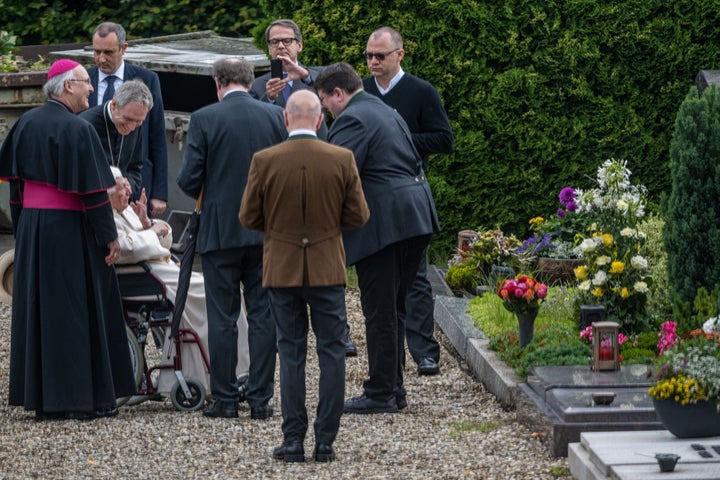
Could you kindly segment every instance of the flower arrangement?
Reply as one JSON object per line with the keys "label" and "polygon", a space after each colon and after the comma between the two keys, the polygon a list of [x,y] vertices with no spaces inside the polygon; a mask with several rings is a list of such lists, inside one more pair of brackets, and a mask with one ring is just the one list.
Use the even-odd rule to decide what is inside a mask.
{"label": "flower arrangement", "polygon": [[[592,344],[592,324],[582,330],[580,333],[580,338],[590,345]],[[618,333],[618,345],[620,346],[630,338],[622,333]],[[601,340],[601,346],[610,346],[609,340]]]}
{"label": "flower arrangement", "polygon": [[684,338],[678,340],[657,359],[655,366],[656,373],[653,384],[649,389],[648,394],[658,400],[672,400],[682,405],[692,404],[701,401],[707,401],[713,404],[720,410],[720,347],[718,332],[705,333],[702,329],[698,329],[691,332]]}
{"label": "flower arrangement", "polygon": [[455,253],[448,263],[448,270],[445,277],[446,281],[451,288],[472,292],[488,276],[493,265],[513,266],[517,262],[517,258],[513,253],[521,243],[514,235],[505,235],[501,229],[491,229],[489,230],[481,230],[474,233],[469,243]]}
{"label": "flower arrangement", "polygon": [[520,314],[538,311],[543,300],[546,298],[548,289],[547,285],[536,281],[527,275],[519,275],[514,278],[504,280],[496,293],[502,298],[504,308],[509,311],[516,314]]}
{"label": "flower arrangement", "polygon": [[649,289],[649,273],[648,262],[641,252],[646,235],[638,230],[638,221],[645,213],[644,187],[632,185],[629,180],[630,173],[624,161],[609,159],[598,169],[597,181],[598,187],[587,191],[575,190],[575,200],[578,212],[588,213],[586,218],[592,220],[582,232],[578,233],[576,250],[585,263],[574,270],[582,300],[586,303],[605,305],[608,320],[617,321],[625,331],[642,331],[646,326],[645,306]]}

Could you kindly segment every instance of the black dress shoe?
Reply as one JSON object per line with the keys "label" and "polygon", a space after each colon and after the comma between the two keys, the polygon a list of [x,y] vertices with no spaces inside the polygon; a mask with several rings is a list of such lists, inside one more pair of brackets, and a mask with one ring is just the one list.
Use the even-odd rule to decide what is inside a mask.
{"label": "black dress shoe", "polygon": [[203,412],[203,416],[215,418],[238,418],[238,408],[236,403],[218,400],[213,400],[210,406],[206,408]]}
{"label": "black dress shoe", "polygon": [[429,357],[423,357],[418,365],[418,371],[419,375],[434,375],[439,373],[440,371],[438,363],[433,359]]}
{"label": "black dress shoe", "polygon": [[349,336],[349,333],[346,333],[344,341],[345,345],[345,353],[346,357],[353,357],[357,356],[357,350],[356,346]]}
{"label": "black dress shoe", "polygon": [[82,420],[91,420],[101,418],[115,417],[118,413],[118,409],[115,407],[109,407],[107,408],[100,409],[90,412],[65,412],[65,419]]}
{"label": "black dress shoe", "polygon": [[399,410],[401,410],[407,408],[407,399],[405,394],[400,395],[396,394],[395,397],[398,409]]}
{"label": "black dress shoe", "polygon": [[288,441],[273,450],[273,459],[288,462],[305,462],[303,443],[296,441]]}
{"label": "black dress shoe", "polygon": [[36,410],[35,416],[35,420],[37,421],[58,420],[62,420],[66,418],[66,412],[47,412]]}
{"label": "black dress shoe", "polygon": [[330,462],[335,460],[335,456],[332,445],[322,444],[317,444],[314,451],[313,457],[316,462]]}
{"label": "black dress shoe", "polygon": [[273,414],[273,408],[270,404],[267,404],[256,407],[251,407],[251,419],[266,419],[270,418]]}
{"label": "black dress shoe", "polygon": [[383,400],[370,398],[364,394],[358,397],[355,397],[345,401],[344,406],[343,413],[350,414],[365,414],[388,413],[394,413],[398,411],[398,407],[395,396],[391,396],[389,400]]}

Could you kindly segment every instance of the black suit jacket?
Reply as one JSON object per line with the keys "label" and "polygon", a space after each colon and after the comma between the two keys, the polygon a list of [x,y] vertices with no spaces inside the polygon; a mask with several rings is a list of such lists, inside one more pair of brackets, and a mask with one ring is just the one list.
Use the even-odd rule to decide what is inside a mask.
{"label": "black suit jacket", "polygon": [[212,251],[263,244],[263,233],[243,228],[238,217],[241,201],[247,182],[252,156],[258,151],[276,144],[286,139],[288,134],[284,124],[282,108],[268,103],[255,100],[247,92],[237,91],[227,94],[222,101],[204,107],[192,113],[187,136],[187,145],[184,152],[183,163],[177,177],[177,185],[190,197],[197,198],[203,185],[204,189],[201,215],[198,252],[202,254]]}
{"label": "black suit jacket", "polygon": [[[122,81],[137,79],[143,81],[150,90],[153,97],[153,106],[142,126],[142,149],[143,153],[142,186],[146,189],[147,199],[155,198],[167,201],[168,197],[167,179],[168,173],[167,147],[163,101],[158,76],[154,71],[125,62],[125,77]],[[87,68],[94,90],[89,97],[89,103],[91,107],[98,104],[98,67]]]}
{"label": "black suit jacket", "polygon": [[366,225],[361,228],[344,232],[344,241],[348,265],[352,265],[394,243],[414,237],[439,232],[439,224],[432,194],[421,165],[421,159],[413,144],[410,132],[405,122],[399,114],[373,95],[361,91],[352,98],[350,102],[334,121],[329,132],[329,142],[346,147],[353,151],[371,215]]}

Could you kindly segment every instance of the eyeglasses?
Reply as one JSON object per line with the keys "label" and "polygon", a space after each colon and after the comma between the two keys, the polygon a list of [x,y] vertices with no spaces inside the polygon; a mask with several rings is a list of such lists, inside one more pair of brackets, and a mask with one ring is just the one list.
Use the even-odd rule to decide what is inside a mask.
{"label": "eyeglasses", "polygon": [[75,82],[80,82],[88,84],[86,85],[91,85],[91,81],[90,78],[85,79],[81,79],[71,78],[73,79],[68,79],[68,81]]}
{"label": "eyeglasses", "polygon": [[371,60],[374,56],[378,61],[383,61],[386,57],[387,56],[400,50],[400,48],[398,48],[386,53],[376,53],[365,51],[363,53],[365,56],[367,60]]}
{"label": "eyeglasses", "polygon": [[286,37],[288,38],[276,39],[272,39],[268,40],[268,44],[273,47],[277,47],[281,41],[284,46],[290,46],[296,39],[292,37]]}

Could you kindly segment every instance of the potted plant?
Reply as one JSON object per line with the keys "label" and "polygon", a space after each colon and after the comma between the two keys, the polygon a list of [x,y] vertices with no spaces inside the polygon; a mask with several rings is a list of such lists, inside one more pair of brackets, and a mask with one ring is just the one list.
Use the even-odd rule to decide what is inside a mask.
{"label": "potted plant", "polygon": [[504,280],[498,289],[497,293],[503,301],[504,308],[517,316],[519,325],[519,345],[522,350],[533,338],[534,326],[534,322],[539,311],[540,305],[547,296],[547,285],[536,281],[527,275],[519,275],[514,278]]}
{"label": "potted plant", "polygon": [[656,413],[663,424],[671,433],[680,438],[690,438],[720,435],[720,356],[720,340],[718,334],[718,320],[714,318],[705,323],[704,328],[695,330],[682,338],[676,336],[673,328],[662,327],[658,348],[665,350],[656,360],[654,380],[647,394],[652,397]]}

